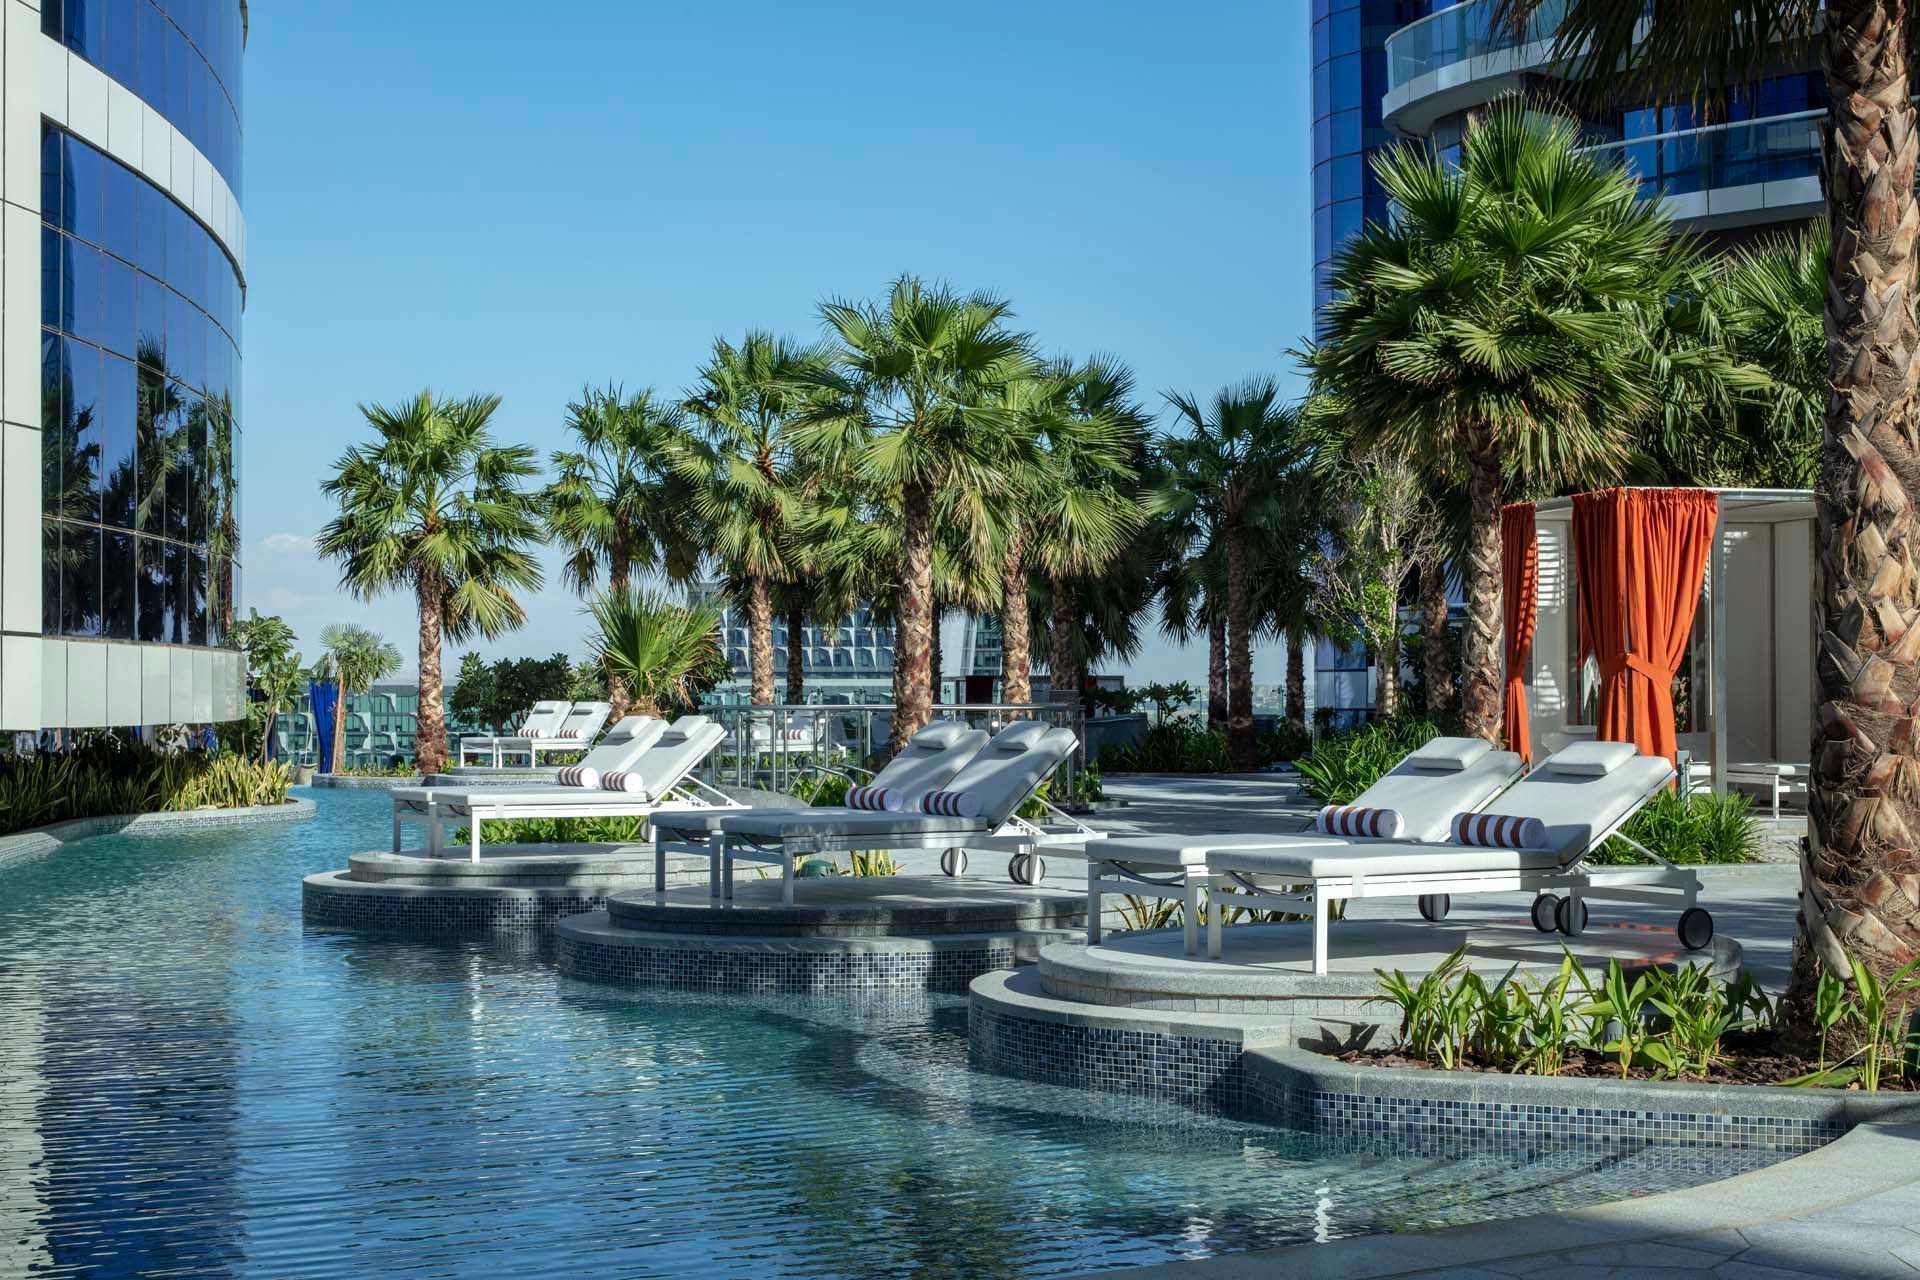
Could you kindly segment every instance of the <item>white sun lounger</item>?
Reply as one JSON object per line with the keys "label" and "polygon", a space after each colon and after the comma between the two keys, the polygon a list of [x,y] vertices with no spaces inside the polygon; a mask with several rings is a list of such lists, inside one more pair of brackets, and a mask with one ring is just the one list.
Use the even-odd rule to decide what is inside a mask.
{"label": "white sun lounger", "polygon": [[[916,809],[922,794],[945,786],[976,755],[989,738],[985,732],[951,720],[936,720],[923,727],[877,774],[849,765],[821,771],[843,775],[864,774],[868,788],[897,792],[905,810]],[[710,882],[720,879],[718,838],[724,822],[738,814],[709,810],[663,814],[654,821],[656,891],[665,891],[666,859],[668,854],[695,854],[707,856],[710,864]],[[839,805],[759,808],[752,810],[757,818],[777,813],[819,817],[867,812]]]}
{"label": "white sun lounger", "polygon": [[[1088,855],[1089,941],[1099,943],[1102,898],[1109,894],[1183,901],[1187,954],[1197,953],[1200,894],[1206,883],[1204,869],[1210,854],[1227,851],[1374,843],[1363,837],[1330,836],[1311,830],[1291,833],[1132,836],[1110,838]],[[1494,750],[1480,738],[1440,737],[1407,754],[1394,768],[1355,798],[1353,805],[1398,810],[1406,823],[1401,842],[1444,841],[1457,814],[1481,810],[1521,777],[1525,767],[1517,753]]]}
{"label": "white sun lounger", "polygon": [[1015,817],[1015,811],[1079,744],[1072,731],[1024,720],[1000,731],[941,790],[975,797],[979,815],[972,817],[913,812],[796,811],[742,814],[722,822],[712,895],[731,899],[735,859],[781,865],[783,904],[792,905],[795,862],[805,855],[873,849],[947,849],[1027,847],[1055,840],[1083,842],[1100,834],[1054,810],[1072,829],[1060,833]]}
{"label": "white sun lounger", "polygon": [[719,807],[745,810],[739,802],[690,775],[725,737],[725,729],[703,716],[689,716],[676,721],[626,770],[643,780],[639,790],[625,791],[558,786],[530,789],[490,787],[461,791],[435,789],[431,794],[429,820],[435,827],[447,822],[465,822],[471,861],[479,861],[481,823],[488,819],[639,816],[650,818],[660,810]]}
{"label": "white sun lounger", "polygon": [[502,744],[521,744],[534,737],[547,737],[559,731],[573,705],[570,701],[544,700],[536,703],[521,720],[513,733],[501,735],[469,735],[459,739],[457,757],[462,765],[467,764],[470,755],[485,755],[493,767],[500,767]]}
{"label": "white sun lounger", "polygon": [[611,714],[611,704],[603,701],[573,703],[558,729],[548,735],[505,738],[496,741],[494,751],[495,762],[504,754],[527,754],[530,767],[539,767],[541,753],[570,752],[584,752],[592,745]]}
{"label": "white sun lounger", "polygon": [[[1301,843],[1285,848],[1219,850],[1208,854],[1205,866],[1188,874],[1235,888],[1232,904],[1254,908],[1312,911],[1314,973],[1326,974],[1329,909],[1333,901],[1363,898],[1418,898],[1424,918],[1438,922],[1449,912],[1452,894],[1534,892],[1531,916],[1536,929],[1578,936],[1587,924],[1587,899],[1674,905],[1679,909],[1678,936],[1689,950],[1707,946],[1713,935],[1712,917],[1697,905],[1700,878],[1691,868],[1678,867],[1626,837],[1619,837],[1647,859],[1647,865],[1587,866],[1584,860],[1675,778],[1666,758],[1641,756],[1630,743],[1582,743],[1549,758],[1482,811],[1489,815],[1538,818],[1546,834],[1539,848],[1489,848],[1453,843],[1374,842],[1365,844]],[[1208,954],[1216,959],[1221,953],[1220,912],[1208,912]]]}

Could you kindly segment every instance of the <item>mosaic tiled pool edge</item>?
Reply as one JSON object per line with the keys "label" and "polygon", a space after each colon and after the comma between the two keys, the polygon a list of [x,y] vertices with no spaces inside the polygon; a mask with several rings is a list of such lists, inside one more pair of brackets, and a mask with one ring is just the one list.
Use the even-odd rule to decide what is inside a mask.
{"label": "mosaic tiled pool edge", "polygon": [[563,918],[604,908],[606,897],[618,887],[580,889],[441,888],[347,880],[343,871],[305,877],[302,884],[302,914],[308,924],[340,928],[423,933],[547,929]]}

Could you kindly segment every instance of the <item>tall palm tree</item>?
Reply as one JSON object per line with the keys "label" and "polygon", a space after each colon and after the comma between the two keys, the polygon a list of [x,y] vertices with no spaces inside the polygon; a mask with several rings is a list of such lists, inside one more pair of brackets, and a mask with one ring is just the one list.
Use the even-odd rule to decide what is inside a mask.
{"label": "tall palm tree", "polygon": [[1236,768],[1249,771],[1255,764],[1252,706],[1251,647],[1255,626],[1253,564],[1248,553],[1261,525],[1281,519],[1285,508],[1279,497],[1284,481],[1303,461],[1299,410],[1283,402],[1273,378],[1257,377],[1219,392],[1205,410],[1191,395],[1167,394],[1188,433],[1162,437],[1161,448],[1176,478],[1173,484],[1156,497],[1156,506],[1171,513],[1200,512],[1202,524],[1217,531],[1224,560],[1229,753]]}
{"label": "tall palm tree", "polygon": [[896,751],[931,718],[931,640],[934,610],[934,553],[941,502],[978,504],[1004,493],[1010,469],[1024,443],[997,397],[1003,384],[1030,371],[1033,361],[1028,337],[1007,327],[1012,314],[1006,301],[986,294],[961,295],[948,287],[903,275],[882,303],[829,300],[820,309],[835,351],[803,435],[806,450],[841,457],[898,513],[900,544],[895,596],[897,623],[891,743]]}
{"label": "tall palm tree", "polygon": [[694,487],[693,508],[708,546],[743,599],[748,621],[752,703],[763,705],[774,702],[773,588],[794,575],[786,553],[793,526],[800,517],[801,499],[790,432],[807,398],[809,377],[822,360],[822,351],[764,331],[749,331],[738,345],[718,338],[687,404],[704,429],[682,460],[679,473]]}
{"label": "tall palm tree", "polygon": [[712,684],[727,672],[719,637],[720,612],[709,604],[679,605],[656,593],[631,588],[621,593],[608,592],[594,599],[587,609],[597,628],[588,641],[594,659],[611,678],[617,675],[629,689],[636,713],[655,716],[692,707]]}
{"label": "tall palm tree", "polygon": [[1620,167],[1583,152],[1572,123],[1531,113],[1515,98],[1495,105],[1464,137],[1457,170],[1426,146],[1404,145],[1379,155],[1374,166],[1391,202],[1388,221],[1369,225],[1338,254],[1321,323],[1324,341],[1306,354],[1318,391],[1337,395],[1353,418],[1353,448],[1419,459],[1441,473],[1464,476],[1471,507],[1471,534],[1464,571],[1467,602],[1463,710],[1467,732],[1495,740],[1501,724],[1499,511],[1511,478],[1548,485],[1624,464],[1633,426],[1657,404],[1658,380],[1636,339],[1688,275],[1693,246],[1675,238],[1658,202],[1641,202],[1636,181]]}
{"label": "tall palm tree", "polygon": [[338,684],[334,710],[331,759],[326,762],[326,771],[338,773],[344,766],[346,753],[344,739],[346,704],[350,696],[370,690],[374,684],[399,669],[403,658],[397,647],[373,630],[356,624],[329,624],[322,629],[320,636],[323,652],[321,669]]}
{"label": "tall palm tree", "polygon": [[440,770],[446,754],[441,649],[443,639],[461,640],[477,633],[491,639],[523,623],[525,614],[514,593],[539,588],[543,575],[530,550],[542,528],[542,499],[524,486],[539,469],[531,447],[496,445],[488,425],[500,402],[496,395],[443,400],[426,391],[393,406],[358,406],[377,439],[348,447],[321,488],[341,508],[318,538],[319,553],[342,562],[342,585],[358,598],[370,599],[396,588],[411,588],[417,602],[420,699],[415,756],[423,774]]}
{"label": "tall palm tree", "polygon": [[[587,389],[567,407],[567,426],[576,446],[550,455],[555,477],[545,491],[547,524],[554,538],[569,551],[561,569],[565,582],[581,594],[595,590],[603,570],[611,593],[624,595],[636,573],[662,572],[670,581],[687,582],[697,571],[700,550],[687,521],[688,488],[676,470],[688,447],[688,422],[681,406],[657,399],[650,387],[629,397],[612,387],[604,390]],[[611,677],[607,693],[616,722],[629,711],[625,684]]]}
{"label": "tall palm tree", "polygon": [[[1905,707],[1920,676],[1920,648],[1903,643],[1920,611],[1920,577],[1909,569],[1913,493],[1920,492],[1920,459],[1914,452],[1920,332],[1915,316],[1917,206],[1913,175],[1917,120],[1910,81],[1920,24],[1905,0],[1725,0],[1655,6],[1650,15],[1610,0],[1567,0],[1558,42],[1577,68],[1617,77],[1623,70],[1657,87],[1692,94],[1752,77],[1773,58],[1818,48],[1827,88],[1823,187],[1833,242],[1823,290],[1828,388],[1817,512],[1815,602],[1820,638],[1802,914],[1787,1012],[1803,1028],[1810,1026],[1813,992],[1822,970],[1846,980],[1849,949],[1883,977],[1920,949],[1920,896],[1906,888],[1920,799],[1910,786],[1891,782],[1920,772],[1920,756]],[[1503,15],[1519,22],[1544,0],[1502,0]]]}

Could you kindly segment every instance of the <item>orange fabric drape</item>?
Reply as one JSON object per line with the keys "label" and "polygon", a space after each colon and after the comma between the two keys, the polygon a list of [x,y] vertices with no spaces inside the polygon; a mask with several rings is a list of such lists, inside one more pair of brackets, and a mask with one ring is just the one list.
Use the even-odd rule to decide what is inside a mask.
{"label": "orange fabric drape", "polygon": [[1505,505],[1501,514],[1505,681],[1504,732],[1509,749],[1531,764],[1529,711],[1526,695],[1526,661],[1536,628],[1539,566],[1534,503],[1527,502]]}
{"label": "orange fabric drape", "polygon": [[1603,740],[1633,742],[1641,753],[1678,760],[1672,685],[1690,637],[1716,523],[1717,499],[1711,491],[1694,489],[1612,490],[1574,497],[1574,535],[1582,655],[1593,653],[1602,672],[1597,736]]}

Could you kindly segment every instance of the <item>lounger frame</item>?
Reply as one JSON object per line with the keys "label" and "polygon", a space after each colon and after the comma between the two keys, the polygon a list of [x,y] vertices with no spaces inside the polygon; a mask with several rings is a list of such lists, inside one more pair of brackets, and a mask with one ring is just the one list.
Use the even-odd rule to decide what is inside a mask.
{"label": "lounger frame", "polygon": [[[402,823],[424,824],[427,828],[426,853],[433,858],[443,856],[445,825],[464,822],[470,861],[480,862],[482,821],[521,818],[626,817],[651,817],[654,813],[679,810],[721,808],[744,810],[748,807],[689,773],[676,781],[656,799],[634,798],[630,805],[608,800],[589,800],[559,794],[568,788],[554,788],[552,802],[529,803],[523,798],[514,803],[505,792],[500,799],[488,799],[479,791],[464,793],[458,799],[436,795],[421,803],[396,799],[393,820],[394,849],[400,851]],[[582,794],[604,795],[608,793],[577,788]]]}

